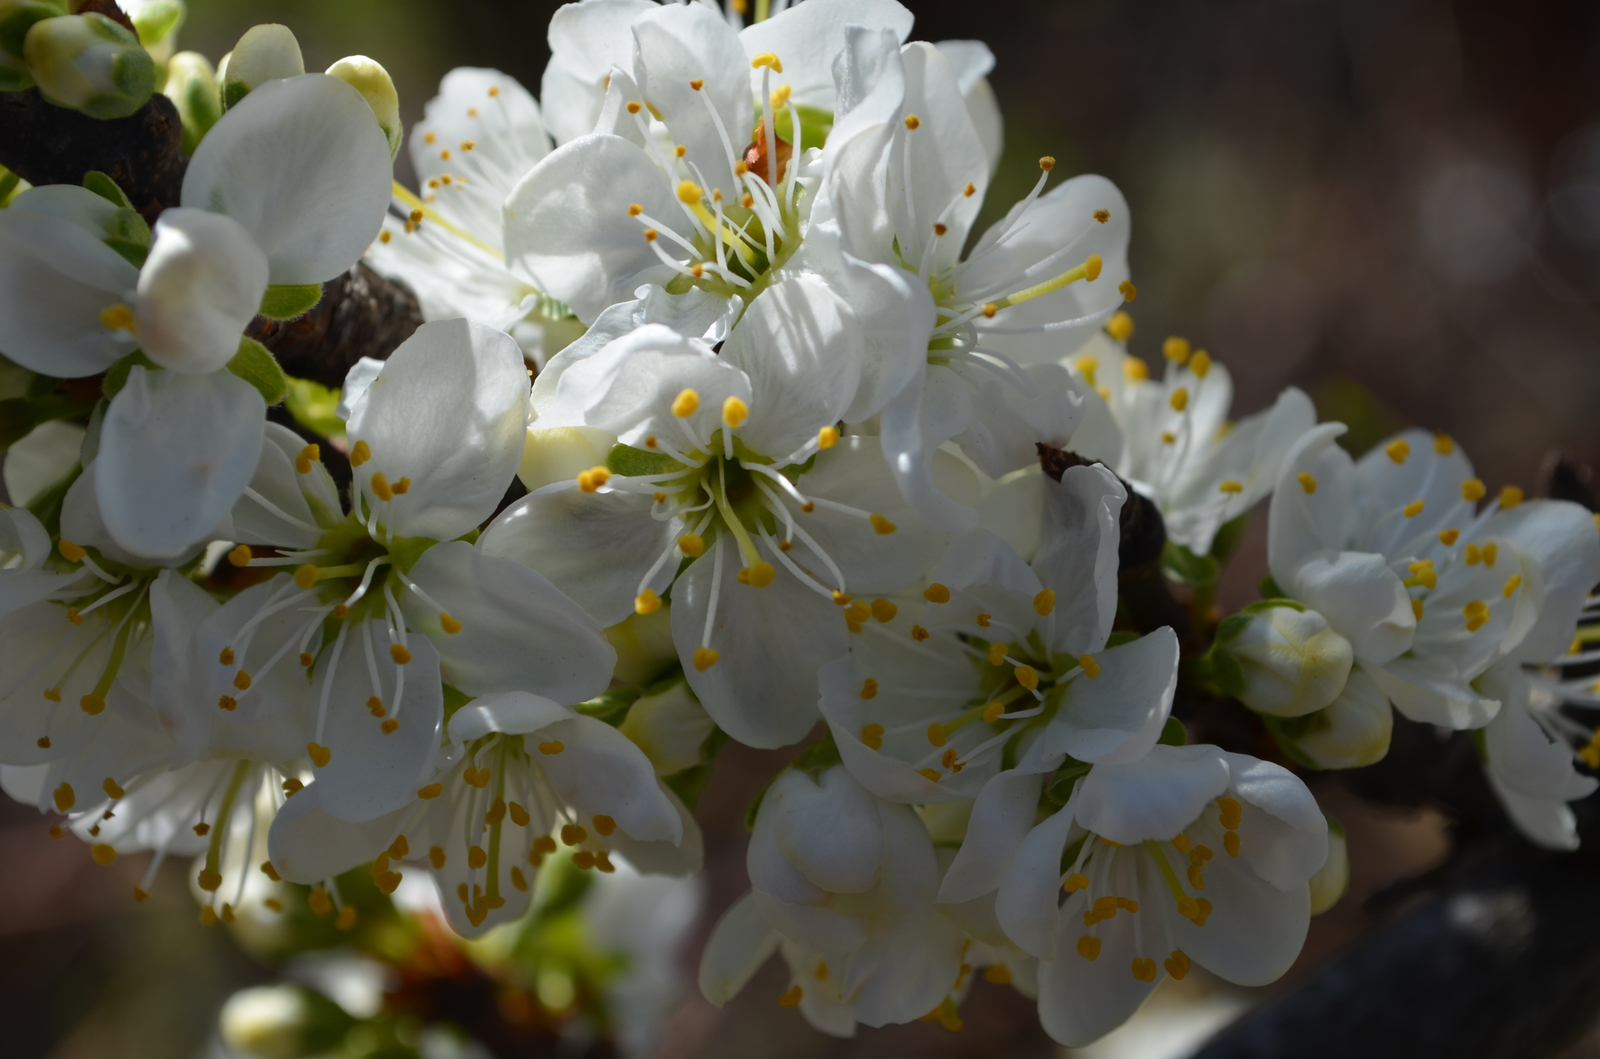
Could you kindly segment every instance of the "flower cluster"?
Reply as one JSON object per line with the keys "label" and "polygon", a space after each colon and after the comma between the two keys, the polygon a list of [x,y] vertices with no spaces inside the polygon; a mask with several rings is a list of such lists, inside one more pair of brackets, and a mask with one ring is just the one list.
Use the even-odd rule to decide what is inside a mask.
{"label": "flower cluster", "polygon": [[[331,915],[349,900],[336,879],[364,865],[383,894],[430,873],[450,927],[469,938],[529,916],[541,866],[692,876],[702,857],[691,806],[720,747],[806,745],[750,807],[749,888],[710,935],[700,988],[722,1005],[776,952],[789,967],[780,1002],[830,1034],[930,1017],[953,1029],[975,975],[1024,991],[1057,1042],[1082,1046],[1126,1021],[1162,979],[1200,967],[1241,985],[1276,980],[1344,883],[1338,833],[1298,774],[1370,764],[1386,753],[1394,710],[1441,728],[1479,729],[1487,778],[1517,825],[1545,846],[1577,844],[1568,802],[1591,791],[1600,745],[1564,706],[1600,701],[1577,668],[1598,659],[1588,592],[1600,578],[1600,527],[1577,505],[1490,492],[1450,437],[1409,430],[1354,461],[1298,389],[1235,423],[1226,367],[1180,338],[1165,342],[1162,378],[1130,352],[1129,205],[1103,177],[1058,178],[1046,156],[1032,192],[979,230],[1002,135],[982,43],[911,41],[912,14],[893,0],[829,0],[747,5],[583,0],[556,12],[541,99],[493,69],[453,70],[408,138],[418,189],[393,181],[399,110],[387,74],[362,56],[310,74],[286,28],[256,26],[216,70],[193,52],[163,59],[191,153],[180,199],[149,223],[108,176],[24,190],[0,210],[0,350],[28,379],[42,425],[11,448],[0,528],[0,780],[88,842],[97,861],[153,850],[144,890],[165,856],[186,855],[207,922],[281,905],[286,886],[303,884]],[[331,415],[268,413],[291,388],[256,327],[303,314],[358,260],[415,290],[427,322],[387,357],[356,363]],[[1221,621],[1196,605],[1194,629],[1141,620],[1122,589],[1146,559],[1204,595],[1254,506],[1271,498],[1267,598]],[[1278,762],[1189,741],[1172,708],[1186,688],[1245,704],[1278,740]]]}

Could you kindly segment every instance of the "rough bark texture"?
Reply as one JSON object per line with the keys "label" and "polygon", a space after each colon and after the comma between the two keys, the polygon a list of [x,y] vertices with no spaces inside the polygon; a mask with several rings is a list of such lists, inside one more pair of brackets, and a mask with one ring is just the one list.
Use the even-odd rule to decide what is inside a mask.
{"label": "rough bark texture", "polygon": [[272,351],[287,374],[334,388],[342,386],[347,372],[362,357],[385,359],[424,322],[415,296],[404,284],[384,278],[360,262],[348,272],[327,283],[319,305],[295,320],[280,322],[257,317],[248,333]]}
{"label": "rough bark texture", "polygon": [[81,184],[85,174],[95,169],[106,173],[121,187],[137,210],[152,224],[163,208],[178,205],[188,159],[182,149],[182,126],[173,102],[158,93],[136,113],[126,118],[102,121],[44,101],[36,88],[17,93],[0,93],[0,164],[33,184]]}

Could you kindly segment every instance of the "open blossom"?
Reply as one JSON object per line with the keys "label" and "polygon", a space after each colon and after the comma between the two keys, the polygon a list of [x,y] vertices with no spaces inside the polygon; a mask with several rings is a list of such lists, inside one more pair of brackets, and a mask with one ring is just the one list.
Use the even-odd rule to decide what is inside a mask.
{"label": "open blossom", "polygon": [[1163,351],[1167,366],[1162,380],[1153,380],[1145,360],[1127,355],[1125,343],[1132,322],[1121,317],[1108,326],[1113,333],[1098,332],[1065,362],[1075,374],[1087,407],[1072,441],[1072,450],[1085,458],[1102,460],[1158,507],[1170,540],[1201,556],[1209,553],[1219,528],[1244,514],[1271,494],[1290,448],[1317,423],[1310,399],[1298,388],[1288,387],[1270,408],[1236,421],[1229,420],[1233,391],[1232,377],[1225,366],[1180,338],[1168,339]]}
{"label": "open blossom", "polygon": [[0,344],[15,361],[44,375],[67,379],[98,374],[137,349],[153,367],[134,365],[104,415],[97,492],[107,527],[123,549],[166,560],[193,546],[225,516],[253,471],[261,446],[265,406],[257,388],[226,369],[270,286],[306,286],[334,278],[357,260],[378,229],[391,178],[387,144],[361,94],[334,76],[315,74],[267,83],[230,110],[199,146],[185,173],[182,205],[165,211],[151,233],[137,214],[84,188],[52,186],[29,190],[0,216]]}
{"label": "open blossom", "polygon": [[[481,546],[488,555],[511,556],[540,571],[605,625],[658,608],[670,588],[673,636],[691,688],[717,724],[743,743],[780,746],[802,737],[816,719],[816,668],[845,652],[854,596],[899,590],[919,578],[949,541],[947,536],[919,522],[893,491],[868,437],[840,435],[837,425],[859,380],[859,348],[840,319],[846,310],[811,277],[797,275],[774,285],[754,304],[719,353],[660,324],[642,327],[565,370],[538,423],[585,428],[617,441],[605,463],[539,489],[507,510],[485,534]],[[963,473],[951,458],[952,480]]]}

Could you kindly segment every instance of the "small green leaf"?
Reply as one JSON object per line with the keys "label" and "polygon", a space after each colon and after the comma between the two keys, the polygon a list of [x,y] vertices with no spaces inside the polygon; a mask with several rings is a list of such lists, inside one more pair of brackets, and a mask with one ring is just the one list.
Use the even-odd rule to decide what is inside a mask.
{"label": "small green leaf", "polygon": [[1236,697],[1242,693],[1246,685],[1242,666],[1235,655],[1220,646],[1214,645],[1201,660],[1207,666],[1210,683],[1221,693],[1229,697]]}
{"label": "small green leaf", "polygon": [[1270,609],[1279,608],[1289,609],[1299,612],[1303,612],[1307,609],[1304,604],[1292,599],[1284,598],[1269,598],[1248,605],[1242,609],[1241,613],[1252,614],[1260,613]]}
{"label": "small green leaf", "polygon": [[271,353],[262,344],[242,335],[239,348],[234,358],[227,363],[227,370],[256,387],[269,406],[283,401],[289,389],[288,380]]}
{"label": "small green leaf", "polygon": [[267,288],[258,310],[260,315],[275,320],[290,320],[303,315],[318,304],[323,294],[323,287],[319,284],[301,285],[274,285]]}
{"label": "small green leaf", "polygon": [[323,386],[311,380],[288,377],[288,390],[284,401],[285,407],[297,423],[322,436],[331,438],[345,431],[345,422],[336,414],[341,397],[341,391]]}
{"label": "small green leaf", "polygon": [[[798,112],[801,136],[800,147],[804,150],[823,147],[833,126],[834,118],[833,112],[806,105],[796,105],[794,109]],[[774,112],[774,128],[780,138],[789,143],[794,143],[793,123],[788,108],[784,107]]]}
{"label": "small green leaf", "polygon": [[1178,583],[1193,586],[1202,586],[1214,584],[1220,575],[1221,565],[1217,560],[1209,556],[1197,556],[1187,548],[1169,540],[1163,548],[1161,559],[1163,571],[1168,578]]}
{"label": "small green leaf", "polygon": [[116,252],[136,268],[142,268],[149,253],[148,244],[112,237],[103,240],[104,244]]}
{"label": "small green leaf", "polygon": [[612,473],[623,476],[636,476],[660,474],[682,469],[682,465],[669,456],[617,443],[607,455],[606,466]]}
{"label": "small green leaf", "polygon": [[[0,209],[9,204],[10,197],[20,183],[20,176],[0,167]],[[4,87],[3,81],[0,81],[0,91],[12,91]]]}
{"label": "small green leaf", "polygon": [[1288,595],[1278,584],[1273,577],[1269,574],[1259,582],[1258,590],[1263,597],[1269,599],[1284,598]]}
{"label": "small green leaf", "polygon": [[142,351],[137,350],[120,359],[109,368],[102,383],[102,393],[108,400],[116,396],[126,383],[130,370],[136,366],[150,370],[160,370]]}
{"label": "small green leaf", "polygon": [[90,170],[84,177],[83,186],[108,201],[124,209],[132,209],[132,204],[123,191],[109,175],[97,170]]}
{"label": "small green leaf", "polygon": [[1185,727],[1177,718],[1169,716],[1158,740],[1158,744],[1174,746],[1186,746],[1188,741]]}

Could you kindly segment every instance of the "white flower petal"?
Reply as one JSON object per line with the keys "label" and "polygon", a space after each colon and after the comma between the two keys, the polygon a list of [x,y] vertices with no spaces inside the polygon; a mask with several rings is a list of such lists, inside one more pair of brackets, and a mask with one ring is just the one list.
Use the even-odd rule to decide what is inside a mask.
{"label": "white flower petal", "polygon": [[1382,666],[1406,652],[1412,645],[1417,626],[1408,592],[1380,554],[1329,551],[1310,554],[1281,586],[1298,600],[1321,613],[1332,626],[1350,641],[1356,658]]}
{"label": "white flower petal", "polygon": [[1175,946],[1197,963],[1225,980],[1241,985],[1260,986],[1276,980],[1291,966],[1302,950],[1310,919],[1309,885],[1303,883],[1284,891],[1257,876],[1244,861],[1223,855],[1207,862],[1206,887],[1202,896],[1214,906],[1203,927],[1176,915],[1169,921]]}
{"label": "white flower petal", "polygon": [[[677,811],[664,795],[647,757],[615,728],[593,718],[580,716],[548,725],[527,740],[530,756],[535,755],[557,793],[567,802],[589,815],[610,815],[622,831],[639,842],[680,841],[684,831]],[[547,740],[562,743],[565,749],[552,755],[535,750],[533,743]]]}
{"label": "white flower petal", "polygon": [[1535,686],[1515,663],[1503,662],[1487,672],[1478,684],[1501,701],[1502,708],[1484,729],[1483,740],[1487,769],[1501,789],[1531,798],[1564,802],[1584,797],[1596,788],[1596,779],[1577,772],[1571,746],[1563,739],[1553,739],[1535,719],[1529,708]]}
{"label": "white flower petal", "polygon": [[651,0],[591,0],[561,5],[550,19],[547,34],[551,57],[540,86],[549,130],[559,144],[593,131],[605,92],[603,85],[607,74],[615,66],[631,66],[634,44],[630,28],[633,20],[658,8]]}
{"label": "white flower petal", "polygon": [[823,907],[787,902],[769,895],[758,889],[752,892],[753,901],[769,923],[787,938],[803,942],[808,949],[825,955],[844,954],[860,948],[868,937],[860,920]]}
{"label": "white flower petal", "polygon": [[[321,535],[307,495],[308,489],[315,495],[326,478],[315,466],[311,474],[301,475],[293,462],[306,445],[301,437],[279,424],[268,422],[265,426],[265,441],[249,488],[256,496],[245,494],[235,505],[231,515],[233,529],[229,538],[235,542],[303,549],[313,548]],[[337,495],[319,497],[324,515],[332,515],[337,508]],[[327,508],[331,500],[334,510]]]}
{"label": "white flower petal", "polygon": [[[1335,441],[1348,429],[1341,423],[1323,423],[1302,436],[1285,457],[1272,502],[1269,521],[1268,559],[1272,576],[1285,591],[1291,591],[1295,572],[1312,556],[1322,551],[1344,549],[1359,514],[1359,505],[1352,497],[1354,466],[1350,457]],[[1308,493],[1297,476],[1303,473],[1311,476],[1314,492]]]}
{"label": "white flower petal", "polygon": [[[636,46],[634,76],[645,98],[678,145],[687,148],[686,160],[695,164],[712,186],[731,190],[739,187],[728,152],[706,105],[714,106],[729,137],[743,141],[751,121],[748,63],[737,34],[717,10],[702,3],[660,6],[632,20],[631,27]],[[745,142],[735,142],[732,147],[739,151]]]}
{"label": "white flower petal", "polygon": [[[95,719],[77,707],[82,697],[92,691],[107,664],[110,648],[103,623],[87,618],[82,626],[71,623],[63,606],[42,601],[16,610],[0,620],[0,671],[8,675],[7,685],[0,689],[0,760],[18,766],[50,761],[69,753],[92,733]],[[43,736],[52,740],[50,748],[40,748],[36,741]],[[48,690],[58,693],[60,706],[44,694]]]}
{"label": "white flower petal", "polygon": [[454,176],[467,174],[479,192],[443,195],[436,206],[456,218],[464,229],[478,235],[493,235],[493,244],[499,250],[500,204],[518,177],[548,153],[551,147],[537,100],[514,78],[498,70],[458,66],[440,81],[438,95],[425,105],[423,120],[414,128],[409,142],[411,157],[420,185],[447,174]]}
{"label": "white flower petal", "polygon": [[1169,715],[1178,677],[1178,641],[1171,627],[1166,627],[1095,656],[1101,670],[1094,679],[1080,674],[1065,691],[1058,714],[1026,756],[1031,760],[1063,752],[1080,761],[1115,765],[1141,758],[1158,740]]}
{"label": "white flower petal", "polygon": [[330,280],[352,266],[377,236],[391,196],[392,170],[388,141],[361,93],[338,78],[322,74],[308,74],[259,85],[210,129],[192,158],[184,178],[182,205],[228,215],[249,232],[268,259],[272,284],[313,284]]}
{"label": "white flower petal", "polygon": [[1004,871],[994,907],[998,921],[1012,942],[1024,951],[1043,960],[1056,959],[1057,905],[1063,874],[1059,863],[1075,824],[1074,813],[1064,809],[1052,814],[1031,829],[1016,847]]}
{"label": "white flower petal", "polygon": [[373,819],[357,823],[346,822],[327,813],[320,804],[321,783],[311,783],[285,801],[274,818],[268,837],[268,848],[273,868],[286,881],[308,885],[316,885],[369,861],[389,846],[398,832],[409,806]]}
{"label": "white flower petal", "polygon": [[1536,624],[1525,633],[1513,650],[1513,657],[1528,662],[1552,661],[1568,650],[1573,630],[1590,588],[1600,580],[1600,536],[1591,513],[1576,504],[1556,501],[1535,501],[1496,513],[1484,527],[1484,533],[1511,540],[1522,554],[1536,566],[1544,593]]}
{"label": "white flower petal", "polygon": [[1217,747],[1202,744],[1178,747],[1158,744],[1142,759],[1118,765],[1097,765],[1085,779],[1078,795],[1077,819],[1088,830],[1126,846],[1148,840],[1167,840],[1195,821],[1207,804],[1227,790],[1230,776],[1226,757]]}
{"label": "white flower petal", "polygon": [[719,1009],[737,995],[777,948],[779,936],[768,924],[751,894],[747,893],[733,904],[718,921],[706,943],[699,966],[698,983],[704,997]]}
{"label": "white flower petal", "polygon": [[[808,0],[791,6],[770,19],[746,27],[738,35],[747,55],[752,57],[765,52],[776,53],[783,65],[783,74],[773,76],[772,84],[787,83],[792,86],[794,103],[834,110],[833,62],[844,44],[848,25],[860,25],[872,30],[890,29],[901,43],[909,36],[913,21],[912,13],[895,0]],[[752,70],[751,90],[759,96],[762,70]]]}
{"label": "white flower petal", "polygon": [[874,799],[843,767],[833,767],[813,780],[807,773],[793,770],[781,774],[767,790],[764,798],[771,801],[773,836],[782,852],[819,888],[836,893],[863,893],[876,884],[884,840]]}
{"label": "white flower petal", "polygon": [[965,840],[946,872],[938,894],[939,902],[950,904],[972,901],[996,890],[1002,883],[1014,853],[1032,830],[1043,779],[1042,775],[1013,769],[997,774],[984,786],[974,804]]}
{"label": "white flower petal", "polygon": [[522,691],[501,691],[480,696],[458,710],[449,718],[448,739],[458,747],[493,733],[521,735],[531,733],[551,724],[578,716],[573,710],[549,699]]}
{"label": "white flower petal", "polygon": [[1401,714],[1414,721],[1455,729],[1473,729],[1482,727],[1494,718],[1501,705],[1499,701],[1479,694],[1469,685],[1457,667],[1446,658],[1405,656],[1381,666],[1360,662],[1360,668],[1372,678]]}
{"label": "white flower petal", "polygon": [[250,479],[258,461],[262,445],[265,404],[256,387],[226,371],[191,376],[134,367],[105,414],[97,460],[96,494],[106,527],[118,544],[133,553],[159,559],[177,557],[196,544],[226,516]]}
{"label": "white flower petal", "polygon": [[1100,650],[1109,635],[1116,611],[1120,511],[1127,494],[1114,475],[1101,465],[1067,468],[1059,482],[1044,479],[1044,525],[1039,548],[1032,564],[1042,583],[1056,593],[1056,604],[1049,621],[1047,641],[1054,649],[1074,655]]}
{"label": "white flower petal", "polygon": [[244,227],[226,216],[197,209],[176,208],[166,210],[156,224],[149,255],[139,276],[136,324],[141,350],[158,365],[185,374],[209,373],[223,368],[238,352],[242,333],[256,315],[268,283],[268,261]]}
{"label": "white flower petal", "polygon": [[1545,848],[1560,851],[1571,851],[1579,848],[1580,840],[1577,831],[1575,815],[1565,801],[1528,796],[1512,789],[1500,782],[1492,772],[1489,776],[1490,783],[1506,811],[1521,833],[1531,841]]}
{"label": "white flower petal", "polygon": [[937,445],[948,439],[931,435],[926,428],[928,420],[944,424],[944,430],[960,431],[971,418],[971,399],[968,390],[947,367],[930,369],[923,383],[912,382],[886,404],[880,415],[881,451],[899,490],[913,510],[930,524],[952,533],[967,533],[977,525],[978,513],[971,507],[945,496],[934,478]]}
{"label": "white flower petal", "polygon": [[1302,781],[1282,766],[1241,754],[1225,753],[1230,773],[1230,794],[1242,801],[1242,821],[1238,829],[1241,841],[1240,856],[1257,875],[1283,890],[1291,890],[1308,881],[1325,863],[1328,853],[1328,824],[1316,801]]}

